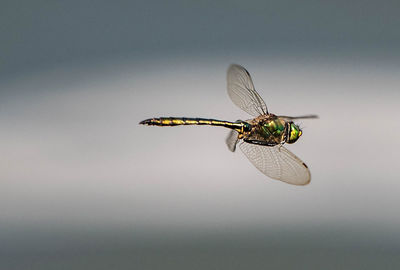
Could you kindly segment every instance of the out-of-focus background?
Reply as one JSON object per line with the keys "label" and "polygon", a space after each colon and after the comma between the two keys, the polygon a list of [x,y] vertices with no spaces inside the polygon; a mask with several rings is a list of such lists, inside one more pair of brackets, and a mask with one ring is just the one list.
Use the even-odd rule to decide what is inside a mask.
{"label": "out-of-focus background", "polygon": [[[400,22],[399,1],[173,1],[2,1],[0,13],[0,269],[398,269],[400,265],[400,180],[399,176],[400,146],[399,102],[400,94]],[[230,63],[242,64],[251,72],[256,87],[273,113],[291,115],[318,114],[321,119],[300,121],[305,135],[295,144],[287,147],[308,163],[312,173],[312,183],[304,188],[269,179],[256,170],[241,152],[231,153],[224,143],[228,130],[211,127],[185,127],[163,128],[139,126],[138,122],[149,117],[166,116],[207,117],[230,120],[250,118],[230,101],[226,92],[226,70]]]}

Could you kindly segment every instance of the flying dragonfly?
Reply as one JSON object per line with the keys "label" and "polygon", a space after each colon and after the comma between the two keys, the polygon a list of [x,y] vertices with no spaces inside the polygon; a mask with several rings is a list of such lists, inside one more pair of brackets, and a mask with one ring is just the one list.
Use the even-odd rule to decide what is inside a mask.
{"label": "flying dragonfly", "polygon": [[230,151],[234,152],[237,145],[254,166],[264,174],[273,179],[280,180],[293,185],[305,185],[309,183],[311,179],[311,175],[309,169],[305,163],[295,155],[283,146],[285,143],[292,144],[296,142],[302,134],[302,130],[292,120],[318,118],[318,115],[288,116],[278,116],[269,112],[264,101],[255,89],[252,79],[248,71],[244,67],[234,64],[228,68],[227,77],[227,86],[228,94],[234,104],[254,117],[256,117],[245,121],[239,120],[234,122],[212,119],[201,118],[167,117],[152,118],[141,121],[140,124],[158,126],[199,125],[221,126],[231,130],[226,140],[226,143]]}

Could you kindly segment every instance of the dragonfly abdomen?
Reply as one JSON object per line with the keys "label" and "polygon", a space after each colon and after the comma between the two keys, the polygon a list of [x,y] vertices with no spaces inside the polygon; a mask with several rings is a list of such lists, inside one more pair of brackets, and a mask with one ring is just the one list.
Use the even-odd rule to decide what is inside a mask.
{"label": "dragonfly abdomen", "polygon": [[236,130],[241,133],[245,124],[248,124],[243,122],[233,122],[221,120],[202,118],[196,118],[174,117],[161,117],[159,118],[153,118],[144,120],[140,122],[140,124],[158,126],[166,126],[189,125],[201,125],[220,126]]}

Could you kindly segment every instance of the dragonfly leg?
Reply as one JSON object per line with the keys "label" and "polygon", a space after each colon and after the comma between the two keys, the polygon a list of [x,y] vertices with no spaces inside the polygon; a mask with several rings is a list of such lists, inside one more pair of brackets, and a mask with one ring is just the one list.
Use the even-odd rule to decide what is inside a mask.
{"label": "dragonfly leg", "polygon": [[273,147],[271,146],[276,146],[277,144],[278,143],[274,143],[263,141],[253,140],[243,139],[243,141],[248,143],[253,144],[268,146]]}

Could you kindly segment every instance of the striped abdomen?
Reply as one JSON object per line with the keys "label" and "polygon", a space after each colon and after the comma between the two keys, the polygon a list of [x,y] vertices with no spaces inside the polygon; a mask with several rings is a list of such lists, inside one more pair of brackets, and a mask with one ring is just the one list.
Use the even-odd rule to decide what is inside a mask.
{"label": "striped abdomen", "polygon": [[173,117],[161,117],[159,118],[154,118],[143,120],[139,124],[159,126],[166,126],[189,125],[203,125],[220,126],[236,130],[242,133],[244,128],[247,123],[243,122],[232,122],[212,119],[198,118]]}

